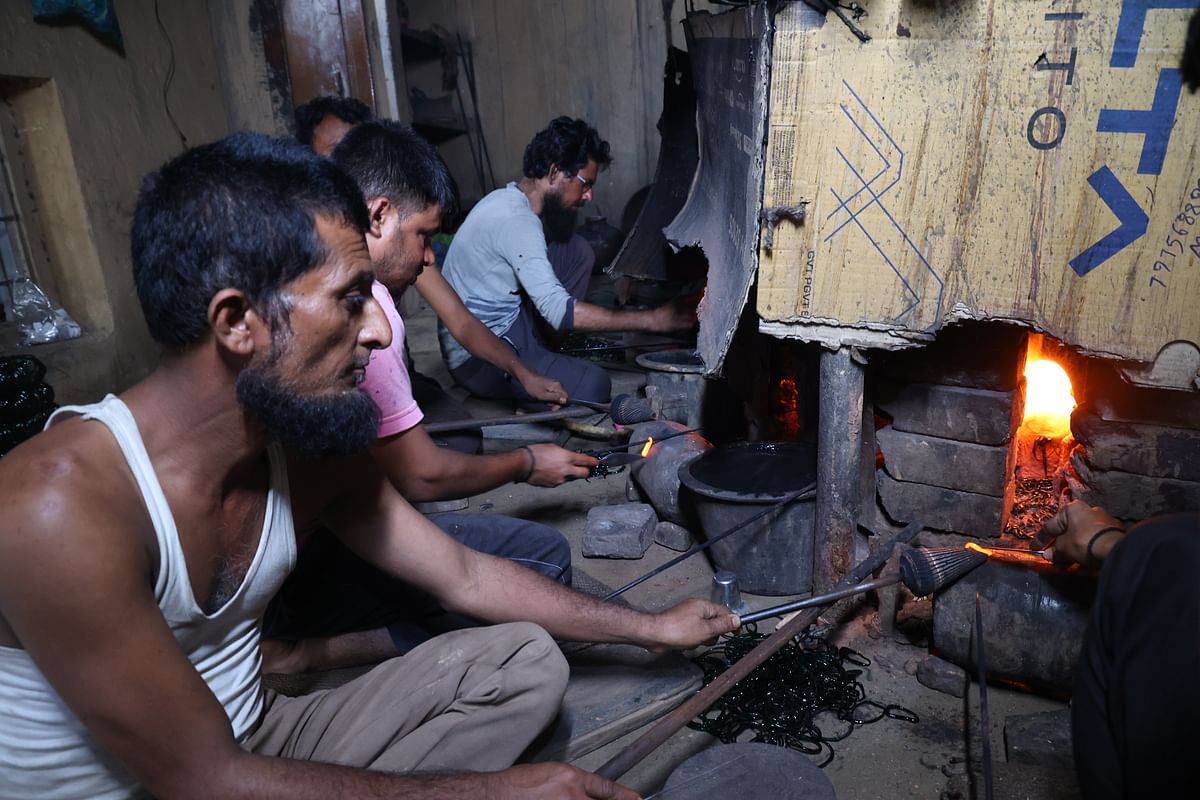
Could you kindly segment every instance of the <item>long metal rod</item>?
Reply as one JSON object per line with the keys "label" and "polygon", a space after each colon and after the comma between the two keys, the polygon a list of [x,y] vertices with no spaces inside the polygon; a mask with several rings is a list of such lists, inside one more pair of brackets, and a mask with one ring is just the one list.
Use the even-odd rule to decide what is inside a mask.
{"label": "long metal rod", "polygon": [[801,489],[792,492],[748,518],[702,543],[695,545],[687,551],[608,594],[603,599],[607,601],[615,598],[652,577],[708,548],[727,537],[741,530],[750,524],[802,497],[815,495],[815,484],[811,484]]}
{"label": "long metal rod", "polygon": [[[644,734],[599,768],[596,773],[613,781],[618,779],[702,711],[706,709],[755,668],[816,620],[822,608],[809,608],[786,623],[692,697],[653,724]],[[911,523],[889,542],[851,569],[844,580],[834,588],[839,589],[859,583],[883,565],[896,545],[910,542],[923,527],[920,523]]]}
{"label": "long metal rod", "polygon": [[437,433],[504,424],[530,423],[559,420],[593,415],[595,412],[590,409],[578,406],[559,409],[555,411],[538,412],[519,415],[513,415],[491,418],[472,418],[429,423],[424,426],[427,433]]}
{"label": "long metal rod", "polygon": [[794,611],[814,606],[825,605],[841,599],[872,590],[892,585],[899,582],[901,578],[897,573],[823,594],[760,610],[744,615],[740,615],[740,619],[743,624],[755,622],[763,619],[785,615]]}

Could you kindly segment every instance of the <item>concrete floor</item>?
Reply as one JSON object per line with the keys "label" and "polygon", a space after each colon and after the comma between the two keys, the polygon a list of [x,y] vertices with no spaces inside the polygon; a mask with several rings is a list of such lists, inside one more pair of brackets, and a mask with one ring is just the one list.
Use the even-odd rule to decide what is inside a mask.
{"label": "concrete floor", "polygon": [[[902,637],[881,634],[874,609],[867,603],[864,610],[834,630],[835,643],[856,649],[872,661],[862,679],[869,699],[906,706],[921,718],[917,724],[890,719],[857,728],[848,738],[834,745],[836,756],[824,770],[841,800],[892,800],[896,798],[981,798],[978,686],[973,682],[964,700],[926,688],[912,676],[916,665],[929,651]],[[559,529],[571,541],[575,564],[609,586],[620,586],[678,554],[656,544],[639,560],[584,559],[579,549],[587,510],[596,505],[625,502],[625,478],[623,474],[603,479],[573,482],[551,490],[511,484],[471,498],[468,512],[505,514],[535,520]],[[996,798],[1063,799],[1079,796],[1070,771],[1005,763],[1004,723],[1008,715],[1065,708],[1064,703],[992,685],[988,691]],[[709,595],[713,568],[703,556],[697,556],[626,593],[625,598],[648,611],[665,608],[684,598]],[[669,775],[684,759],[717,742],[711,736],[684,728],[624,776],[621,782],[646,796],[659,790]],[[432,313],[422,306],[407,318],[409,342],[418,370],[452,386],[438,353]],[[641,729],[583,757],[575,763],[583,769],[596,769],[638,737]],[[511,414],[513,408],[468,398],[465,403],[477,417]],[[614,393],[633,390],[644,381],[638,373],[613,370]],[[604,446],[594,440],[572,437],[563,445],[574,450]],[[781,602],[781,598],[744,595],[751,607],[762,608]],[[509,449],[517,443],[485,438],[485,450]]]}

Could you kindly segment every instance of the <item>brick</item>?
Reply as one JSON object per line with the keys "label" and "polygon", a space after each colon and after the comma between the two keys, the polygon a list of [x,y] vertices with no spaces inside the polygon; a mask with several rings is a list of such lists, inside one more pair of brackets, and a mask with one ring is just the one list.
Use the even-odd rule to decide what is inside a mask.
{"label": "brick", "polygon": [[1159,513],[1200,510],[1200,482],[1142,475],[1115,470],[1101,470],[1088,463],[1082,452],[1083,447],[1077,447],[1071,456],[1071,463],[1082,483],[1082,487],[1073,487],[1075,497],[1089,504],[1102,506],[1111,514],[1123,520],[1139,520]]}
{"label": "brick", "polygon": [[923,685],[931,689],[960,698],[965,696],[968,684],[968,676],[964,669],[940,658],[931,655],[920,661],[916,669],[916,678]]}
{"label": "brick", "polygon": [[877,440],[883,452],[887,473],[898,480],[919,483],[1000,497],[1004,494],[1008,446],[985,445],[899,431],[890,426],[876,432]]}
{"label": "brick", "polygon": [[880,385],[876,405],[891,417],[896,430],[988,445],[1001,445],[1009,440],[1014,428],[1014,417],[1020,418],[1014,405],[1015,393],[931,384]]}
{"label": "brick", "polygon": [[1116,470],[1148,476],[1200,481],[1200,430],[1139,422],[1105,420],[1088,409],[1080,408],[1071,417],[1072,432],[1077,441],[1085,446],[1087,461],[1094,468],[1104,470]]}
{"label": "brick", "polygon": [[588,513],[582,543],[582,552],[585,557],[622,558],[640,559],[652,543],[657,520],[654,510],[650,505],[642,503],[629,503],[621,505],[609,505],[593,507]]}
{"label": "brick", "polygon": [[884,509],[890,518],[898,522],[919,522],[926,526],[983,538],[997,536],[1003,527],[1004,498],[961,491],[923,484],[898,481],[892,478],[883,470],[877,470],[877,487]]}
{"label": "brick", "polygon": [[1008,716],[1005,721],[1004,730],[1006,754],[1008,762],[1068,769],[1074,769],[1071,717],[1070,709],[1057,710]]}
{"label": "brick", "polygon": [[680,551],[686,551],[695,544],[692,534],[687,528],[669,521],[660,521],[654,529],[654,539],[656,543],[673,550]]}
{"label": "brick", "polygon": [[[934,383],[1007,392],[1017,388],[1025,358],[1027,331],[1018,326],[968,321],[944,327],[932,343],[918,348],[881,353],[874,359],[882,375],[904,382]],[[980,347],[981,338],[986,339],[987,347]]]}
{"label": "brick", "polygon": [[1087,398],[1089,404],[1101,418],[1114,421],[1133,421],[1187,428],[1200,428],[1200,402],[1196,402],[1196,391],[1180,391],[1134,386],[1121,378],[1116,367],[1110,363],[1095,361],[1088,372],[1086,390],[1077,394]]}

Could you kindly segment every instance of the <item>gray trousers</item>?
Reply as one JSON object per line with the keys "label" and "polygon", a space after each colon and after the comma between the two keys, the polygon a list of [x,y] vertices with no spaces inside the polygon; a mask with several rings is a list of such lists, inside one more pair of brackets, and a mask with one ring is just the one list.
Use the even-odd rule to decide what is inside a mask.
{"label": "gray trousers", "polygon": [[385,661],[368,673],[340,687],[291,698],[268,691],[261,725],[242,743],[247,750],[261,755],[299,759],[386,771],[492,771],[508,767],[558,713],[567,680],[569,667],[551,636],[532,623],[511,623],[444,634],[421,645],[406,655]]}
{"label": "gray trousers", "polygon": [[[611,380],[606,370],[587,360],[559,354],[549,349],[537,329],[539,317],[526,301],[513,324],[500,336],[530,368],[561,383],[569,396],[593,402],[609,402],[611,394]],[[517,380],[488,362],[472,357],[450,371],[456,383],[477,396],[519,400],[529,410],[545,410],[547,405],[532,400]],[[559,280],[576,301],[582,301],[586,293],[595,256],[590,246],[581,236],[576,235],[565,244],[551,243],[548,247],[548,257]]]}

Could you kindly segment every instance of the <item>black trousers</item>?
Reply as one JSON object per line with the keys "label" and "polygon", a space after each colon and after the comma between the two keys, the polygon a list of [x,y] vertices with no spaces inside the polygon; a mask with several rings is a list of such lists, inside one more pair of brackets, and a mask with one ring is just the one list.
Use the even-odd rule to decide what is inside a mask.
{"label": "black trousers", "polygon": [[1159,516],[1134,526],[1106,560],[1077,669],[1072,704],[1072,721],[1076,766],[1084,798],[1154,798],[1200,796],[1197,762],[1200,758],[1200,513]]}

